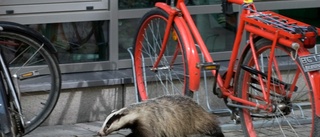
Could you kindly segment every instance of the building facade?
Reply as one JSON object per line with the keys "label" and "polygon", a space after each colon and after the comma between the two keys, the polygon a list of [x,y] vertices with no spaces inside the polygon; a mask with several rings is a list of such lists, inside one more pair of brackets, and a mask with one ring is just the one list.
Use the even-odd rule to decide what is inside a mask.
{"label": "building facade", "polygon": [[[113,109],[118,108],[135,101],[134,96],[127,93],[134,94],[131,69],[132,67],[130,55],[127,49],[132,47],[134,37],[140,18],[153,7],[154,3],[162,0],[49,0],[30,0],[26,1],[18,0],[2,0],[0,4],[0,21],[11,21],[27,25],[45,35],[54,45],[58,52],[58,56],[63,77],[63,91],[59,102],[53,115],[50,117],[47,123],[52,124],[60,124],[99,120],[103,119],[105,115]],[[241,6],[234,6],[235,13],[232,16],[226,17],[221,13],[221,0],[186,0],[187,3],[194,20],[204,40],[214,59],[218,61],[226,61],[231,53],[237,25],[238,12]],[[304,21],[315,26],[320,27],[320,2],[316,0],[255,0],[257,9],[262,10],[272,10],[298,20]]]}

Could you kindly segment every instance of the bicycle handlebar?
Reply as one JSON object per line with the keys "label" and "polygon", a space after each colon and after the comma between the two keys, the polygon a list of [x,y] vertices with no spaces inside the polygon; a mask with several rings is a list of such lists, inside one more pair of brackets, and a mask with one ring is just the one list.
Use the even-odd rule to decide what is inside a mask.
{"label": "bicycle handlebar", "polygon": [[[233,3],[238,5],[241,5],[246,2],[251,0],[222,0],[222,1],[228,2],[228,3]],[[252,0],[251,1],[252,1]]]}
{"label": "bicycle handlebar", "polygon": [[233,12],[232,4],[242,5],[243,4],[248,4],[253,3],[253,0],[221,0],[222,4],[222,10],[224,14],[232,14]]}

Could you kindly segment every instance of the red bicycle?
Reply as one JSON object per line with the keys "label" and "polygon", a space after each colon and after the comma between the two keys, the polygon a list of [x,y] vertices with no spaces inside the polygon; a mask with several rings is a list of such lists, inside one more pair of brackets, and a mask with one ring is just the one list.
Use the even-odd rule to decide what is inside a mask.
{"label": "red bicycle", "polygon": [[[299,21],[283,16],[271,11],[258,12],[252,0],[222,0],[223,13],[229,14],[232,9],[232,4],[237,4],[242,6],[235,40],[228,68],[225,74],[219,74],[219,64],[214,62],[183,0],[172,1],[164,3],[156,3],[155,8],[144,15],[141,20],[134,44],[134,70],[139,101],[166,94],[180,94],[187,95],[192,97],[194,92],[198,91],[202,70],[210,70],[214,77],[213,92],[219,97],[224,99],[228,107],[232,110],[234,115],[239,115],[243,131],[246,136],[280,136],[320,136],[320,84],[320,64],[320,55],[310,53],[308,49],[314,48],[320,29]],[[240,45],[244,30],[250,34],[244,50],[240,53]],[[310,104],[310,108],[294,109],[302,103]],[[205,57],[205,62],[198,58],[201,53]],[[215,89],[217,84],[219,88]]]}

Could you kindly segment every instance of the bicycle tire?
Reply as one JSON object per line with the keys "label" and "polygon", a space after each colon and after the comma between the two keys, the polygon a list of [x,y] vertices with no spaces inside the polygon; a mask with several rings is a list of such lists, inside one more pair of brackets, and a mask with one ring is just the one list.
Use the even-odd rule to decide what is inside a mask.
{"label": "bicycle tire", "polygon": [[[239,109],[240,120],[245,136],[309,136],[310,132],[312,136],[319,136],[319,127],[316,123],[320,123],[320,118],[315,115],[315,109],[313,92],[311,86],[308,75],[304,73],[296,57],[295,61],[291,56],[291,52],[294,53],[293,49],[280,45],[276,45],[274,58],[276,63],[273,63],[272,70],[272,77],[280,80],[291,85],[295,90],[291,95],[288,88],[290,87],[284,88],[285,86],[275,82],[275,84],[270,86],[270,98],[275,106],[273,106],[277,109],[271,112],[260,110]],[[263,97],[260,90],[261,86],[257,81],[257,75],[249,72],[242,68],[238,68],[239,74],[237,85],[238,97],[257,103],[257,105],[266,103],[258,97]],[[263,66],[268,63],[269,56],[269,52],[271,49],[272,41],[264,39],[259,39],[255,44],[256,53],[261,71],[267,75],[267,66]],[[240,64],[255,69],[251,49],[244,56],[243,62]],[[297,109],[297,104],[303,104],[303,102],[310,102],[310,108],[303,108]],[[282,71],[274,71],[279,68]],[[309,128],[310,122],[312,126]],[[297,78],[296,82],[293,81]],[[311,109],[310,113],[307,112]],[[284,103],[285,105],[281,107]]]}
{"label": "bicycle tire", "polygon": [[45,121],[50,114],[54,108],[58,100],[60,93],[61,84],[61,80],[60,69],[58,65],[58,61],[56,55],[52,52],[48,50],[48,44],[45,38],[37,35],[30,35],[35,33],[35,31],[29,30],[33,33],[27,33],[20,31],[15,31],[15,29],[5,29],[0,32],[0,46],[4,54],[6,63],[9,66],[10,74],[11,75],[16,89],[19,93],[23,120],[25,124],[25,134],[29,133]]}
{"label": "bicycle tire", "polygon": [[[138,99],[139,101],[160,96],[165,95],[175,94],[182,95],[186,95],[193,98],[193,92],[188,89],[189,80],[188,73],[188,64],[184,44],[186,42],[181,40],[181,34],[179,30],[180,29],[174,22],[169,38],[164,56],[162,57],[157,70],[151,70],[153,64],[156,58],[159,54],[164,34],[165,28],[167,24],[168,18],[168,14],[164,11],[158,8],[154,8],[143,16],[140,22],[139,28],[136,34],[134,44],[134,57],[136,81],[137,85],[138,93]],[[174,60],[174,56],[175,51],[178,51],[178,55]],[[174,63],[171,62],[173,58]]]}

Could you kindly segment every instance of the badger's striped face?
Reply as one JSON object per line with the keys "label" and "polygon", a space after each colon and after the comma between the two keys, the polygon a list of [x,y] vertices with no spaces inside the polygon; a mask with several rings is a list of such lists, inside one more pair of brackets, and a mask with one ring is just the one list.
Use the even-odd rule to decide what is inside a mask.
{"label": "badger's striped face", "polygon": [[102,127],[99,132],[98,135],[103,136],[107,135],[113,132],[121,129],[125,127],[134,123],[134,121],[136,121],[139,115],[139,114],[132,112],[127,111],[127,109],[125,108],[123,108],[119,110],[114,112],[107,116],[107,117],[102,126]]}

